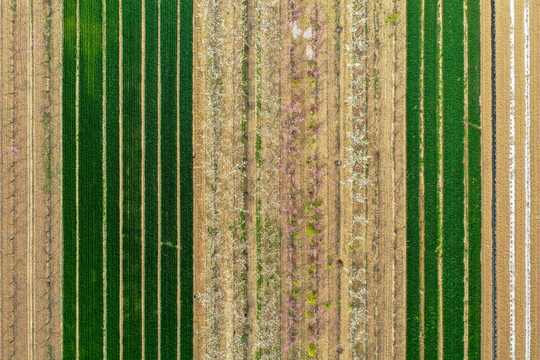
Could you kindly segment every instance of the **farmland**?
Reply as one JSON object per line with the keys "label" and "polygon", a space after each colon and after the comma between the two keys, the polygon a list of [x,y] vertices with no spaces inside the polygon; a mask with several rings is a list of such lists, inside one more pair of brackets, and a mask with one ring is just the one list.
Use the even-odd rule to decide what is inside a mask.
{"label": "farmland", "polygon": [[264,359],[333,358],[358,358],[378,354],[383,357],[403,357],[405,352],[405,243],[404,220],[405,162],[404,72],[405,56],[405,8],[398,3],[353,1],[346,3],[330,1],[286,2],[237,2],[234,12],[228,12],[226,2],[210,0],[195,3],[194,75],[195,221],[195,304],[195,358],[207,359],[240,357]]}
{"label": "farmland", "polygon": [[[74,34],[74,39],[64,42],[64,107],[75,111],[64,111],[64,152],[74,156],[64,157],[64,213],[70,213],[70,222],[64,222],[65,263],[64,282],[64,311],[68,316],[64,322],[64,358],[112,358],[171,357],[191,358],[191,253],[191,177],[178,174],[181,168],[184,174],[191,172],[191,153],[190,137],[180,145],[180,129],[189,133],[191,128],[190,104],[191,70],[189,44],[191,36],[190,11],[172,2],[164,5],[149,1],[142,4],[106,2],[80,2],[64,8],[65,26],[75,26],[64,31]],[[180,63],[177,50],[181,32],[183,41],[182,56],[189,60]],[[161,91],[165,88],[178,91]]]}
{"label": "farmland", "polygon": [[534,359],[539,347],[540,226],[539,175],[539,107],[540,6],[529,0],[425,0],[413,2],[390,0],[171,0],[115,1],[8,0],[0,2],[0,272],[0,359],[257,359]]}

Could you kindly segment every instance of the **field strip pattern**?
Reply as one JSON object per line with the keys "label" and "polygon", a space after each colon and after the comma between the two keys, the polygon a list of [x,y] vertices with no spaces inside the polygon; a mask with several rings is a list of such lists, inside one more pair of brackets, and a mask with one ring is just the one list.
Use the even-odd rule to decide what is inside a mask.
{"label": "field strip pattern", "polygon": [[62,241],[62,204],[61,153],[58,149],[61,143],[61,108],[59,104],[62,60],[59,56],[62,43],[62,32],[61,5],[59,1],[40,2],[36,1],[5,1],[0,4],[0,46],[2,57],[0,64],[0,101],[2,105],[0,112],[0,272],[2,276],[0,294],[0,358],[36,358],[59,357],[61,352],[62,310],[60,291],[61,287]]}
{"label": "field strip pattern", "polygon": [[497,85],[492,94],[493,107],[482,115],[493,123],[491,146],[493,150],[493,167],[497,169],[489,180],[495,184],[491,206],[498,211],[494,214],[493,231],[496,235],[497,256],[493,258],[494,274],[492,317],[493,321],[493,357],[514,359],[532,359],[538,352],[538,344],[533,340],[538,333],[538,317],[534,315],[538,308],[538,295],[533,289],[538,287],[537,265],[538,261],[538,247],[534,240],[538,235],[537,217],[538,201],[532,190],[537,182],[538,172],[536,163],[538,148],[533,143],[538,137],[537,125],[534,119],[538,111],[535,102],[538,65],[530,60],[538,53],[535,26],[538,8],[528,1],[510,0],[506,2],[491,4],[491,8],[485,8],[495,14],[491,19],[491,36],[497,51],[492,51],[492,76]]}
{"label": "field strip pattern", "polygon": [[[64,270],[63,303],[64,311],[63,358],[152,359],[192,359],[192,270],[191,249],[192,215],[191,84],[191,5],[187,2],[161,2],[148,0],[140,4],[110,0],[99,2],[79,0],[64,7],[64,36],[63,135],[64,220]],[[158,33],[167,50],[158,52]],[[158,275],[163,285],[158,295]],[[158,167],[163,169],[158,181]]]}
{"label": "field strip pattern", "polygon": [[540,61],[540,4],[530,0],[141,0],[3,0],[0,9],[0,359],[251,359],[534,359],[540,351],[540,191]]}
{"label": "field strip pattern", "polygon": [[227,11],[229,3],[218,0],[204,0],[195,3],[195,64],[196,128],[196,156],[194,205],[198,225],[194,234],[196,268],[201,277],[195,279],[195,332],[201,335],[194,339],[196,358],[207,359],[225,358],[290,359],[309,357],[328,358],[405,357],[405,164],[405,96],[405,27],[404,4],[396,1],[235,1],[235,10]]}
{"label": "field strip pattern", "polygon": [[407,136],[407,277],[408,281],[407,302],[407,358],[479,358],[480,354],[480,253],[480,155],[480,114],[479,110],[480,72],[477,48],[479,40],[479,6],[463,1],[426,1],[413,6],[408,3],[407,12],[408,25]]}

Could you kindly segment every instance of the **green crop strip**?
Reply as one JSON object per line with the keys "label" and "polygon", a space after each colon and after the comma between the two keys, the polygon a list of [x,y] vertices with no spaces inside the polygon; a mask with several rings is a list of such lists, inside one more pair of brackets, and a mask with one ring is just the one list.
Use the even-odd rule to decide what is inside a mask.
{"label": "green crop strip", "polygon": [[468,353],[469,359],[481,359],[481,295],[482,291],[481,284],[481,228],[482,224],[481,203],[481,133],[479,129],[469,126],[469,228],[469,331],[469,344]]}
{"label": "green crop strip", "polygon": [[407,340],[406,347],[407,359],[419,359],[420,321],[420,250],[419,197],[420,143],[420,72],[421,40],[421,3],[416,1],[407,3],[407,44],[406,111],[407,122],[406,127],[407,155],[407,255]]}
{"label": "green crop strip", "polygon": [[438,273],[439,247],[440,243],[439,234],[440,207],[438,193],[439,179],[439,156],[438,151],[439,135],[438,114],[440,110],[438,105],[439,71],[438,42],[442,39],[438,39],[438,0],[425,0],[424,59],[424,185],[425,189],[424,206],[425,221],[424,264],[425,287],[424,297],[425,301],[424,310],[424,354],[426,359],[437,358],[438,354],[438,345],[439,309],[440,301],[439,296]]}
{"label": "green crop strip", "polygon": [[191,1],[181,1],[180,6],[180,71],[179,75],[180,81],[179,85],[180,141],[180,184],[181,188],[180,201],[180,229],[181,233],[180,240],[180,299],[181,305],[180,310],[180,359],[193,359],[193,219],[193,182],[192,171],[193,167],[192,130],[192,34],[192,19],[193,11]]}
{"label": "green crop strip", "polygon": [[63,284],[63,358],[73,360],[76,356],[76,273],[76,182],[75,174],[76,136],[75,93],[76,79],[76,1],[70,1],[64,4],[64,15],[63,30],[64,34],[63,53],[63,90],[62,94],[63,114],[62,130],[63,172],[63,249],[64,253],[63,262],[64,269]]}
{"label": "green crop strip", "polygon": [[464,323],[463,319],[464,309],[464,245],[463,241],[464,237],[463,221],[464,217],[464,172],[463,159],[464,151],[463,147],[464,135],[464,53],[463,2],[459,0],[445,0],[443,4],[443,158],[443,308],[443,348],[444,358],[449,359],[464,358]]}
{"label": "green crop strip", "polygon": [[118,0],[107,0],[106,5],[106,126],[106,139],[107,147],[106,151],[107,213],[107,245],[106,252],[107,260],[106,277],[107,287],[107,359],[119,359],[120,324],[119,320],[120,286],[119,266],[120,262],[119,244],[120,238],[119,227],[120,207],[119,190],[120,186],[119,179],[119,112],[118,108],[119,100],[119,79],[118,75],[119,67],[119,11]]}
{"label": "green crop strip", "polygon": [[162,308],[168,311],[162,311],[161,353],[162,359],[172,359],[177,357],[177,248],[178,231],[177,220],[177,97],[176,71],[177,37],[177,1],[162,1],[161,6],[161,83],[162,87],[161,96],[161,148],[162,170],[162,202],[161,206],[162,220],[162,244],[161,275],[162,287],[161,292]]}
{"label": "green crop strip", "polygon": [[[76,295],[79,290],[79,357],[84,358],[103,358],[105,330],[107,359],[119,359],[121,344],[125,358],[140,358],[142,354],[142,311],[145,316],[145,357],[158,358],[158,264],[162,265],[162,358],[175,358],[177,350],[177,315],[179,310],[182,318],[180,344],[182,358],[192,359],[193,318],[192,225],[193,204],[192,182],[192,3],[172,1],[161,3],[161,19],[158,18],[158,0],[145,0],[145,98],[141,100],[142,88],[142,3],[107,0],[103,3],[81,0],[64,5],[63,147],[64,286],[63,290],[64,326],[63,357],[71,359],[77,356],[76,334],[77,330]],[[158,20],[162,23],[161,36],[162,102],[158,104]],[[76,133],[76,69],[77,55],[80,61],[79,104],[79,138]],[[103,230],[104,220],[106,228],[106,315],[103,300]],[[158,260],[158,210],[162,212],[163,256]],[[158,105],[162,108],[162,148],[158,149]],[[142,242],[145,246],[145,294],[142,293]],[[177,260],[179,250],[181,259],[181,293],[178,295]],[[145,152],[145,189],[141,187],[143,141]],[[120,238],[123,242],[123,276],[120,280]],[[79,289],[76,288],[77,266],[77,236],[79,240]],[[162,181],[162,208],[158,209],[158,180]],[[158,155],[160,151],[163,161],[162,178],[158,179]],[[179,84],[177,89],[177,48],[181,54]],[[181,194],[177,194],[177,161],[179,159]],[[181,204],[180,225],[177,221],[177,201],[179,195]],[[77,21],[80,25],[80,54],[77,49]],[[181,24],[180,40],[176,36],[178,19]],[[76,234],[77,207],[79,210],[79,233]],[[123,322],[120,324],[120,304],[123,300]],[[103,151],[105,151],[105,185],[103,175]],[[145,211],[145,223],[141,224],[142,205]],[[80,177],[76,180],[76,164],[78,159]],[[145,102],[145,116],[143,120],[141,102]],[[105,120],[105,140],[100,130]],[[120,345],[120,331],[123,327],[124,338]],[[123,219],[122,235],[119,228],[121,215]],[[105,95],[105,119],[103,111],[103,95]],[[141,225],[145,226],[145,236],[143,240]],[[106,209],[102,201],[106,190]],[[146,133],[143,140],[141,131],[143,125]],[[79,193],[78,208],[76,202],[77,189]],[[141,203],[143,190],[146,203]],[[124,169],[120,175],[120,159]],[[176,305],[180,294],[181,307]],[[123,105],[120,119],[120,99]],[[120,149],[120,134],[124,140]],[[142,295],[146,301],[142,310]],[[77,6],[81,17],[77,20]],[[121,40],[123,53],[119,54]],[[120,90],[120,77],[124,81]],[[120,294],[120,282],[124,290]],[[178,124],[177,111],[181,116]]]}
{"label": "green crop strip", "polygon": [[102,6],[101,2],[89,0],[80,0],[80,60],[79,147],[79,274],[79,357],[85,359],[103,358],[103,329],[102,325],[103,313],[103,235],[102,231],[103,209],[102,132],[98,129],[102,129]]}
{"label": "green crop strip", "polygon": [[481,285],[481,229],[482,225],[481,200],[481,132],[476,126],[480,126],[480,90],[481,86],[480,71],[480,4],[478,0],[467,1],[468,41],[468,113],[469,133],[468,137],[469,155],[469,205],[468,212],[469,222],[468,227],[469,241],[469,321],[468,356],[470,360],[481,359],[481,296],[482,292]]}
{"label": "green crop strip", "polygon": [[144,121],[145,131],[144,145],[145,149],[145,230],[145,279],[145,310],[145,359],[158,359],[158,288],[157,284],[158,270],[158,249],[159,245],[158,234],[158,123],[158,44],[156,40],[158,35],[158,0],[145,0],[146,42],[145,65],[145,117]]}
{"label": "green crop strip", "polygon": [[123,147],[122,151],[123,163],[123,222],[122,234],[123,242],[123,276],[124,290],[122,295],[124,303],[123,320],[124,337],[123,342],[124,358],[132,359],[141,358],[141,340],[142,336],[141,315],[141,280],[142,276],[141,269],[141,143],[141,28],[141,3],[136,1],[126,1],[122,3],[123,53],[122,69],[123,85],[123,126],[121,130],[123,135]]}

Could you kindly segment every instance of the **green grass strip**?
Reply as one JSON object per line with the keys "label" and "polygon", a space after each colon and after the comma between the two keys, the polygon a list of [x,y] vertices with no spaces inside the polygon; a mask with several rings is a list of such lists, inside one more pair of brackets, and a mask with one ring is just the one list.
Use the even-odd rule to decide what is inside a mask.
{"label": "green grass strip", "polygon": [[464,111],[464,54],[463,41],[464,37],[463,20],[463,4],[461,0],[444,0],[443,5],[443,159],[443,272],[443,353],[445,359],[456,359],[464,357],[464,323],[463,319],[464,307],[464,245],[463,241],[464,237],[463,221],[464,217],[464,176],[463,155],[464,127],[463,123]]}
{"label": "green grass strip", "polygon": [[157,285],[158,269],[158,151],[158,130],[157,113],[158,103],[157,99],[158,87],[158,44],[157,40],[158,32],[158,0],[145,0],[146,26],[145,82],[145,190],[145,284],[145,355],[147,359],[158,359],[158,289]]}
{"label": "green grass strip", "polygon": [[481,203],[481,131],[473,126],[469,126],[469,228],[469,320],[469,347],[468,351],[469,359],[481,359],[481,296],[482,292],[481,283],[481,228],[482,224]]}
{"label": "green grass strip", "polygon": [[480,61],[481,51],[480,24],[480,2],[477,0],[467,0],[468,28],[468,84],[469,88],[468,97],[468,101],[469,105],[468,110],[468,119],[469,123],[480,127],[480,96],[481,80],[480,76],[481,66],[481,59]]}
{"label": "green grass strip", "polygon": [[123,53],[123,126],[121,130],[123,134],[123,211],[123,284],[124,324],[123,322],[124,336],[123,341],[124,359],[136,359],[141,358],[142,336],[141,298],[142,294],[141,285],[141,157],[141,33],[141,3],[137,1],[123,1],[122,5]]}
{"label": "green grass strip", "polygon": [[103,235],[102,231],[103,213],[103,187],[102,148],[103,142],[101,129],[103,120],[102,113],[102,3],[91,0],[80,0],[80,85],[79,162],[79,315],[79,354],[81,359],[98,359],[103,357]]}
{"label": "green grass strip", "polygon": [[[469,126],[469,229],[469,340],[468,356],[470,360],[481,359],[481,266],[481,229],[482,225],[481,206],[481,131],[473,126]],[[469,124],[480,126],[480,106],[481,72],[480,47],[481,42],[480,33],[480,1],[467,1],[468,27],[468,83],[469,87],[468,98],[468,118]]]}
{"label": "green grass strip", "polygon": [[420,135],[419,125],[420,115],[420,90],[421,22],[421,2],[409,2],[407,8],[407,66],[406,105],[407,127],[406,131],[407,145],[407,248],[407,340],[406,348],[407,359],[419,359],[420,315],[420,250],[419,205]]}
{"label": "green grass strip", "polygon": [[180,359],[193,359],[193,220],[193,182],[192,173],[193,169],[192,126],[192,31],[192,17],[193,13],[191,1],[181,1],[180,6],[180,78],[179,91],[180,97],[179,102],[180,124],[180,184],[181,188],[180,201],[180,228],[181,232],[180,257],[180,280],[181,288],[180,299],[181,303],[180,312]]}
{"label": "green grass strip", "polygon": [[76,356],[76,258],[76,183],[75,179],[76,153],[76,118],[75,114],[76,58],[76,1],[71,1],[64,4],[64,15],[63,30],[64,34],[63,51],[63,88],[62,93],[63,115],[62,129],[63,173],[63,278],[63,358],[73,360]]}
{"label": "green grass strip", "polygon": [[119,246],[119,218],[120,214],[119,201],[119,130],[119,62],[119,11],[118,0],[107,0],[106,5],[106,110],[107,117],[106,130],[106,138],[107,147],[106,151],[107,211],[107,245],[106,249],[107,261],[107,360],[119,359],[120,330],[119,313],[120,290],[119,285],[120,281],[119,270],[120,259]]}
{"label": "green grass strip", "polygon": [[173,359],[177,357],[177,247],[177,233],[178,229],[177,218],[177,108],[176,62],[177,58],[177,1],[166,1],[161,3],[161,64],[162,68],[161,77],[162,90],[161,95],[161,128],[162,190],[162,242],[166,245],[162,245],[161,276],[162,291],[161,295],[162,309],[161,355],[163,359]]}
{"label": "green grass strip", "polygon": [[438,49],[438,11],[437,0],[425,0],[424,22],[425,26],[424,35],[424,179],[425,193],[424,206],[425,226],[424,259],[425,293],[424,314],[425,318],[424,327],[424,353],[426,359],[438,358],[438,348],[439,304],[440,304],[438,283],[439,233],[440,208],[438,192],[439,163],[438,144],[439,140],[438,109],[439,68]]}

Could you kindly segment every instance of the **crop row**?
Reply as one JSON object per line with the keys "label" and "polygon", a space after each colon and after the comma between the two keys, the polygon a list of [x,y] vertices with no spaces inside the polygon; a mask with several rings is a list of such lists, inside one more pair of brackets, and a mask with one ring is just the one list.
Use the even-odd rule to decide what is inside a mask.
{"label": "crop row", "polygon": [[[468,326],[468,357],[479,358],[480,344],[480,132],[477,126],[479,122],[479,62],[477,54],[479,7],[473,3],[464,10],[462,1],[445,0],[441,9],[435,1],[427,1],[408,7],[407,141],[407,279],[407,358],[419,358],[421,339],[425,357],[434,357],[442,350],[445,356],[463,357],[465,348],[463,337]],[[424,309],[420,308],[420,280],[424,279]],[[423,251],[424,273],[420,273],[420,252]],[[421,182],[420,173],[423,177],[423,198],[419,197]],[[420,247],[421,226],[424,230],[423,248]],[[468,286],[469,302],[465,304],[465,286]],[[467,255],[469,261],[467,275],[464,260]],[[465,307],[468,307],[468,319],[464,321]],[[420,219],[420,206],[423,207],[424,218]],[[444,338],[438,339],[442,325]],[[422,340],[420,336],[421,325],[424,331]],[[466,93],[468,108],[464,108]],[[465,243],[470,252],[465,255]],[[442,258],[442,274],[439,273]],[[464,47],[465,34],[468,41]],[[468,163],[468,171],[463,167]],[[468,55],[466,64],[464,54]],[[464,19],[468,26],[464,28]]]}
{"label": "crop row", "polygon": [[[191,260],[192,234],[191,169],[192,165],[191,134],[191,8],[187,3],[146,1],[144,10],[140,3],[112,1],[94,2],[81,0],[64,6],[64,73],[63,100],[64,255],[64,357],[106,358],[141,358],[143,349],[147,357],[157,358],[158,348],[164,358],[176,357],[179,347],[183,358],[192,358],[192,279]],[[187,61],[178,61],[178,32],[183,41],[181,54]],[[180,317],[184,325],[179,345],[178,322]],[[159,83],[165,89],[158,98]],[[161,53],[158,44],[158,33],[161,33]],[[184,190],[178,195],[181,180]],[[181,264],[177,263],[182,254],[185,258]],[[178,27],[178,17],[182,19],[182,27]],[[160,62],[162,77],[158,79]],[[147,35],[143,40],[143,25]],[[157,338],[161,324],[161,339]],[[180,169],[185,175],[178,177]]]}

